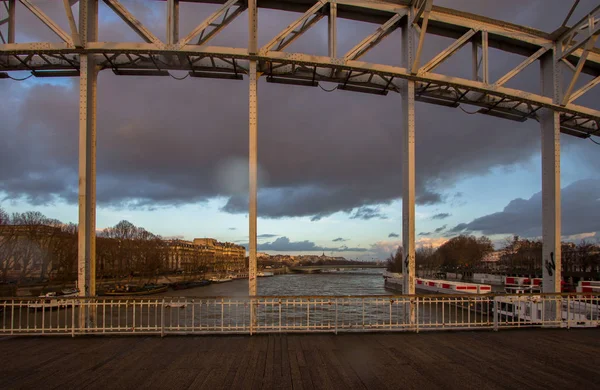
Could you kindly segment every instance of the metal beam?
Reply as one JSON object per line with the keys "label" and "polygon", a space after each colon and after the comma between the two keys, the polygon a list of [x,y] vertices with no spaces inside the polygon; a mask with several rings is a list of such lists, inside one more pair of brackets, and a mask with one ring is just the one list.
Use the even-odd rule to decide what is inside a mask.
{"label": "metal beam", "polygon": [[69,45],[74,45],[73,41],[70,35],[67,33],[60,27],[39,8],[28,1],[30,0],[19,0],[22,4],[59,37],[65,42]]}
{"label": "metal beam", "polygon": [[432,8],[432,4],[433,0],[423,0],[412,22],[415,26],[422,14],[423,20],[419,34],[419,39],[415,55],[414,62],[412,63],[411,72],[413,74],[417,74],[420,63],[420,58],[422,49],[427,31],[427,27],[430,13]]}
{"label": "metal beam", "polygon": [[205,30],[201,33],[196,44],[198,45],[202,45],[206,43],[211,39],[234,20],[247,9],[246,5],[244,4],[238,6],[235,11],[231,12],[226,11],[224,16],[220,23],[216,25],[210,25],[214,28],[208,32]]}
{"label": "metal beam", "polygon": [[536,53],[526,59],[525,60],[503,76],[493,85],[500,86],[504,84],[536,60],[545,53],[552,47],[548,46],[540,48]]}
{"label": "metal beam", "polygon": [[216,11],[210,16],[192,30],[186,37],[181,39],[177,44],[181,47],[187,45],[192,39],[200,34],[216,21],[220,17],[225,14],[228,10],[238,2],[238,0],[229,0],[224,4]]}
{"label": "metal beam", "polygon": [[[257,93],[257,61],[253,59],[249,61],[249,69],[248,73],[249,79],[249,295],[252,297],[257,295],[257,186],[257,134],[258,128]],[[257,9],[256,0],[248,0],[249,32],[249,36],[248,53],[254,54],[258,51],[257,36]],[[255,319],[254,310],[254,306],[252,306],[252,318]]]}
{"label": "metal beam", "polygon": [[179,0],[167,0],[167,44],[171,45],[176,43],[179,39]]}
{"label": "metal beam", "polygon": [[[595,121],[600,120],[600,110],[578,105],[572,103],[565,106],[554,104],[551,98],[521,90],[499,86],[494,86],[477,81],[430,72],[413,76],[406,68],[360,61],[345,61],[341,59],[334,59],[328,56],[318,56],[299,53],[291,53],[272,51],[262,54],[250,54],[247,48],[231,48],[227,47],[187,45],[184,50],[166,50],[149,43],[130,43],[90,42],[83,51],[72,48],[67,48],[64,43],[46,43],[14,44],[0,45],[0,59],[5,54],[12,57],[18,54],[29,61],[41,50],[48,50],[60,55],[78,55],[78,53],[101,54],[119,53],[124,59],[124,55],[161,54],[179,55],[181,54],[223,59],[249,60],[253,58],[259,61],[268,63],[273,62],[307,66],[312,69],[316,65],[324,73],[335,68],[342,76],[348,72],[370,74],[385,77],[394,77],[397,82],[403,79],[449,87],[466,88],[471,92],[484,93],[490,96],[505,98],[516,102],[549,108],[561,113],[580,116]],[[3,70],[29,70],[22,62],[12,61],[10,67]],[[51,69],[73,69],[65,60],[65,65],[52,66]],[[38,58],[40,69],[48,69],[46,62]]]}
{"label": "metal beam", "polygon": [[328,53],[331,58],[337,58],[337,3],[333,2],[329,2],[329,8],[330,6],[328,17]]}
{"label": "metal beam", "polygon": [[478,81],[479,68],[478,49],[478,44],[475,39],[471,41],[472,45],[472,78],[473,80]]}
{"label": "metal beam", "polygon": [[15,26],[16,28],[15,21],[16,0],[9,0],[8,5],[8,17],[9,21],[8,26],[8,34],[7,41],[10,45],[10,43],[15,43]]}
{"label": "metal beam", "polygon": [[[415,295],[415,84],[414,80],[403,80],[401,84],[402,108],[402,171],[402,205],[403,209],[402,214],[403,276],[403,294]],[[413,24],[409,22],[414,11],[412,9],[407,18],[401,22],[402,36],[402,65],[408,68],[414,61],[416,43]],[[413,316],[411,309],[411,322]]]}
{"label": "metal beam", "polygon": [[[560,170],[560,120],[559,113],[550,109],[542,108],[538,114],[541,127],[542,159],[542,216],[543,260],[543,292],[547,293],[554,292],[561,292],[561,235]],[[541,86],[542,94],[552,98],[555,103],[560,102],[561,82],[559,68],[560,64],[556,50],[552,50],[541,58]]]}
{"label": "metal beam", "polygon": [[[80,57],[80,91],[79,124],[79,215],[78,238],[78,279],[79,295],[86,297],[92,297],[96,295],[96,173],[96,108],[97,86],[97,69],[93,55],[83,54]],[[97,27],[98,3],[94,0],[80,0],[79,28],[83,46],[89,41],[97,40],[98,26]],[[93,321],[92,312],[89,308],[80,307],[80,327],[87,327]]]}
{"label": "metal beam", "polygon": [[444,61],[449,58],[467,43],[476,32],[475,30],[470,30],[454,42],[446,49],[440,53],[432,59],[419,70],[419,74],[420,73],[430,72],[438,66]]}
{"label": "metal beam", "polygon": [[485,84],[489,84],[489,54],[488,35],[488,31],[482,31],[481,36],[482,34],[482,82]]}
{"label": "metal beam", "polygon": [[[320,0],[308,10],[298,19],[281,32],[268,43],[261,48],[259,52],[264,53],[273,50],[277,51],[282,50],[300,36],[314,24],[324,16],[322,13],[316,14],[322,9],[324,5],[328,4],[329,0]],[[293,35],[292,37],[288,38],[289,35]],[[299,30],[295,31],[299,26]],[[277,48],[273,48],[277,45]]]}
{"label": "metal beam", "polygon": [[68,19],[71,32],[72,41],[76,47],[81,47],[81,40],[73,14],[71,6],[71,0],[63,0],[65,10],[67,18]]}
{"label": "metal beam", "polygon": [[594,47],[595,43],[599,37],[597,35],[592,37],[586,42],[583,55],[579,59],[570,83],[568,87],[563,96],[562,105],[567,105],[570,101],[570,97],[573,90],[581,72],[585,63],[590,52]]}
{"label": "metal beam", "polygon": [[580,1],[581,0],[575,0],[574,4],[573,4],[563,22],[561,25],[561,27],[565,27],[567,24],[574,11],[578,5]]}
{"label": "metal beam", "polygon": [[597,76],[597,77],[593,79],[585,85],[578,90],[571,94],[571,96],[570,96],[567,104],[569,104],[580,97],[594,87],[599,84],[600,84],[600,76]]}
{"label": "metal beam", "polygon": [[600,33],[600,20],[596,20],[596,18],[600,18],[600,5],[599,5],[570,29],[564,33],[557,39],[558,47],[560,54],[558,60],[566,58],[582,47],[586,46],[589,40]]}
{"label": "metal beam", "polygon": [[367,53],[371,49],[377,45],[384,38],[394,31],[400,21],[407,13],[400,13],[392,16],[387,22],[382,25],[373,33],[347,52],[344,57],[344,61],[357,60]]}
{"label": "metal beam", "polygon": [[149,30],[138,20],[117,0],[104,0],[105,3],[133,30],[143,39],[148,43],[162,44],[162,41],[158,38]]}

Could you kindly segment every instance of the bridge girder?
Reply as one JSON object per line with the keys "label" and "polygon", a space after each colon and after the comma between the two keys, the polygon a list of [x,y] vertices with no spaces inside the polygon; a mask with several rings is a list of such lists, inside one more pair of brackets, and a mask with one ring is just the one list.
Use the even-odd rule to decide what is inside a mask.
{"label": "bridge girder", "polygon": [[[64,41],[60,43],[41,42],[21,43],[7,42],[0,45],[0,75],[10,71],[30,71],[38,77],[79,75],[80,55],[92,55],[100,70],[111,69],[118,74],[168,75],[168,70],[185,70],[196,76],[237,79],[248,72],[249,61],[256,60],[259,71],[268,81],[315,86],[320,82],[337,83],[339,89],[385,95],[390,91],[399,93],[402,80],[416,81],[416,101],[453,107],[465,104],[480,107],[478,113],[519,121],[538,118],[540,108],[551,108],[561,114],[561,132],[585,138],[600,132],[600,110],[575,104],[576,100],[600,83],[600,52],[588,44],[599,34],[594,22],[598,16],[598,8],[567,32],[554,40],[550,34],[529,28],[435,6],[426,1],[414,4],[422,10],[414,19],[420,43],[427,33],[456,38],[456,42],[425,64],[418,66],[418,57],[409,67],[396,67],[360,61],[360,57],[378,44],[406,18],[412,3],[408,1],[363,1],[353,0],[327,1],[292,0],[273,2],[258,1],[258,7],[303,11],[303,15],[252,56],[247,49],[205,45],[248,8],[246,3],[233,0],[223,1],[191,1],[198,3],[214,3],[223,5],[184,38],[165,43],[156,37],[117,0],[103,0],[148,43],[106,42],[88,42],[82,47],[75,27],[69,35],[28,0],[23,0],[30,10]],[[331,25],[338,17],[381,23],[380,28],[341,58],[284,52],[286,46],[309,29],[327,13]],[[561,102],[554,102],[548,97],[503,86],[506,82],[555,47],[561,50],[560,60],[575,63],[573,80]],[[487,36],[483,58],[481,79],[472,80],[435,73],[435,68],[468,42],[476,43],[481,35]],[[492,47],[508,52],[526,55],[524,62],[495,82],[488,80],[487,50]],[[577,90],[573,87],[580,73],[591,74],[596,78]],[[178,8],[169,8],[167,26],[171,26],[169,36],[176,37],[171,20],[178,21]],[[593,31],[587,28],[588,45],[575,43],[577,34],[582,35],[582,26],[594,25]],[[14,18],[7,15],[8,30],[15,29]],[[369,11],[359,16],[351,13],[357,9]],[[70,7],[64,6],[70,21]],[[7,5],[11,1],[0,0]],[[336,32],[329,29],[330,36]]]}

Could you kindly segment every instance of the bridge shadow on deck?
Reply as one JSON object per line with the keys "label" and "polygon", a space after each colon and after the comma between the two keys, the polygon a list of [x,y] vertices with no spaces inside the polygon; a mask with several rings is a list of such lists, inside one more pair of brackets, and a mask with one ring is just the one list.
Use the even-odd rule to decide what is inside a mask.
{"label": "bridge shadow on deck", "polygon": [[598,388],[600,384],[600,329],[580,329],[576,330],[530,330],[487,332],[443,332],[414,334],[274,335],[247,336],[151,337],[0,338],[0,388],[51,388],[144,389],[149,388],[172,389],[287,388],[302,389],[375,389],[500,388],[541,389]]}

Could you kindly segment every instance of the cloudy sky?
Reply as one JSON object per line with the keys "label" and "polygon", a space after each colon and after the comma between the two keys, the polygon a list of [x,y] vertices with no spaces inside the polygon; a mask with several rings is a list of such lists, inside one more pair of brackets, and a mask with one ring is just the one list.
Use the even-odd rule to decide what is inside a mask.
{"label": "cloudy sky", "polygon": [[[395,93],[385,97],[338,91],[328,93],[316,88],[277,85],[259,81],[259,250],[268,252],[323,253],[366,259],[384,258],[401,242],[401,97]],[[247,243],[247,161],[248,155],[247,82],[221,80],[121,77],[104,70],[99,77],[98,100],[98,229],[111,226],[124,219],[166,237],[209,237],[241,243]],[[417,103],[416,110],[417,217],[416,224],[418,243],[438,245],[456,233],[486,234],[498,241],[511,234],[537,238],[541,233],[541,180],[539,123],[532,121],[521,123],[468,114],[461,110]],[[78,78],[49,80],[31,78],[23,82],[0,80],[0,207],[10,212],[36,210],[66,222],[77,222]],[[600,239],[600,176],[596,168],[600,162],[600,146],[586,140],[565,136],[561,137],[563,226],[564,239]],[[552,32],[561,24],[572,2],[565,0],[504,1],[438,0],[434,3]],[[123,1],[126,6],[159,37],[164,39],[165,2]],[[22,7],[17,7],[17,42],[56,41],[56,37]],[[138,41],[137,36],[104,5],[100,5],[100,41]],[[327,49],[326,18],[290,46],[287,51],[325,54]],[[260,10],[259,17],[259,44],[264,44],[296,18],[296,14]],[[339,53],[345,53],[378,26],[341,20],[339,24]],[[366,61],[400,65],[400,31],[396,31],[365,57]],[[247,21],[242,15],[210,44],[242,47],[246,45]],[[184,4],[182,10],[181,35],[186,34],[216,7]],[[466,77],[470,72],[470,47],[466,47],[437,69],[441,72]],[[521,62],[522,58],[491,50],[491,79],[496,79]],[[539,93],[539,68],[534,64],[506,85]],[[62,2],[39,1],[35,2],[68,31],[68,25],[62,13]],[[428,37],[424,49],[424,62],[451,43],[451,39]],[[598,90],[577,101],[600,110]],[[572,20],[577,20],[596,5],[591,1],[582,1]]]}

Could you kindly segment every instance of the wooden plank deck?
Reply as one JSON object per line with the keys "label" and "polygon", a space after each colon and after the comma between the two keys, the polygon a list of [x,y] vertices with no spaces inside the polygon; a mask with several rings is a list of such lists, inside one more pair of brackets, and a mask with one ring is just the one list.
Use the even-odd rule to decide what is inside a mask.
{"label": "wooden plank deck", "polygon": [[493,332],[443,332],[414,334],[272,335],[246,336],[138,337],[18,338],[0,338],[0,388],[121,389],[230,389],[437,389],[500,388],[543,389],[600,388],[600,329],[554,330],[537,329]]}

